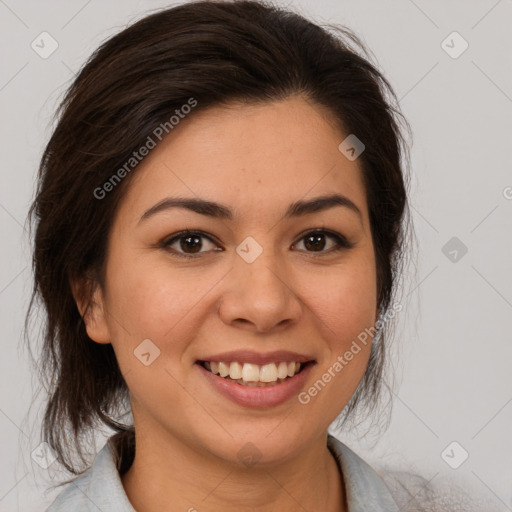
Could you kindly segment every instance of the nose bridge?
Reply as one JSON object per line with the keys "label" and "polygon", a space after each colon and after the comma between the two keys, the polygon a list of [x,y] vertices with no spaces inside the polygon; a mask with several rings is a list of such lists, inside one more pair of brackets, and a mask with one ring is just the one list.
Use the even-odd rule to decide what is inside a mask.
{"label": "nose bridge", "polygon": [[237,321],[251,324],[259,331],[268,330],[284,321],[297,320],[300,315],[300,306],[287,272],[285,263],[279,260],[277,251],[272,247],[263,247],[254,237],[248,237],[237,246],[232,275],[228,292],[223,299],[220,310],[224,322],[229,323]]}
{"label": "nose bridge", "polygon": [[271,237],[266,237],[265,248],[254,238],[250,236],[240,243],[236,249],[238,258],[235,258],[235,272],[240,276],[239,285],[243,285],[248,287],[248,291],[253,291],[253,295],[262,293],[266,293],[270,296],[277,293],[282,295],[282,288],[286,287],[284,283],[285,279],[285,266],[278,259],[278,251],[270,243]]}

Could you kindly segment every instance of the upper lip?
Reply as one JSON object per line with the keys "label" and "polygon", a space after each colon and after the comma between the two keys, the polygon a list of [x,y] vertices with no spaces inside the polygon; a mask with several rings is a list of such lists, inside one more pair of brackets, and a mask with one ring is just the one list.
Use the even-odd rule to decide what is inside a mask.
{"label": "upper lip", "polygon": [[263,365],[271,363],[288,362],[297,362],[304,363],[314,361],[312,357],[294,352],[288,351],[278,351],[262,353],[248,350],[244,350],[240,351],[231,351],[202,358],[197,361],[220,362],[236,362]]}

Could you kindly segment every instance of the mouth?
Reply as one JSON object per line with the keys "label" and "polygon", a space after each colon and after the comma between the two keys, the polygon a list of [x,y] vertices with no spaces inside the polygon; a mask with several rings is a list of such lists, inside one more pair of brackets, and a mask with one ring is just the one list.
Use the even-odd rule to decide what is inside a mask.
{"label": "mouth", "polygon": [[211,373],[235,384],[248,387],[271,387],[279,385],[292,379],[314,363],[314,361],[299,361],[291,360],[289,361],[279,361],[263,364],[235,361],[197,361],[198,364]]}
{"label": "mouth", "polygon": [[196,361],[196,365],[206,384],[217,394],[222,396],[239,405],[247,408],[268,409],[289,403],[307,383],[313,366],[317,363],[314,358],[300,353],[283,350],[263,353],[250,350],[237,350],[214,355],[207,355]]}

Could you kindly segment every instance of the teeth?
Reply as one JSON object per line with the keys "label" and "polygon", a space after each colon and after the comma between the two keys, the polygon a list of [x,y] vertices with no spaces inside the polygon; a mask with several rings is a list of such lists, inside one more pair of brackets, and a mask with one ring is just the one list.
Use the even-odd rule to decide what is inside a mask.
{"label": "teeth", "polygon": [[239,381],[238,383],[250,386],[256,386],[262,383],[277,383],[277,381],[282,381],[288,377],[292,377],[299,372],[301,365],[299,362],[283,362],[258,365],[250,363],[230,362],[205,362],[205,368],[210,370],[213,373],[225,378],[229,377],[232,380]]}
{"label": "teeth", "polygon": [[267,364],[262,366],[260,370],[259,380],[262,382],[273,382],[277,380],[277,368],[275,364],[271,363],[272,364]]}
{"label": "teeth", "polygon": [[241,364],[237,362],[233,362],[230,364],[230,368],[229,375],[231,379],[237,380],[242,378],[242,368],[243,368]]}
{"label": "teeth", "polygon": [[223,362],[219,362],[218,369],[219,373],[221,377],[225,377],[229,375],[230,367],[229,365]]}
{"label": "teeth", "polygon": [[260,380],[260,370],[258,365],[248,363],[244,363],[242,370],[242,379],[246,382],[256,382]]}
{"label": "teeth", "polygon": [[286,362],[280,362],[278,367],[277,370],[277,377],[280,379],[285,379],[288,375],[288,366]]}

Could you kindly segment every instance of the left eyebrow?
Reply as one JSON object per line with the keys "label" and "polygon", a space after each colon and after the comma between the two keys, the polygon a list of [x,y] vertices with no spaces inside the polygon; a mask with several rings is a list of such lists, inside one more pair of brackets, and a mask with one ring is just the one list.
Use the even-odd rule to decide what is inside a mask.
{"label": "left eyebrow", "polygon": [[288,208],[283,218],[297,217],[329,209],[337,206],[346,208],[357,214],[362,221],[362,214],[360,210],[353,201],[351,201],[348,197],[338,194],[331,195],[318,197],[311,200],[293,202]]}
{"label": "left eyebrow", "polygon": [[[173,208],[178,208],[187,209],[199,214],[214,218],[229,220],[233,220],[234,216],[233,212],[227,206],[214,202],[206,200],[193,198],[171,198],[169,197],[162,200],[143,213],[138,222],[140,222],[154,215],[159,212]],[[295,217],[299,217],[329,209],[335,207],[343,207],[355,213],[362,219],[362,213],[355,203],[345,196],[338,194],[322,196],[308,200],[300,200],[290,204],[285,213],[283,219]]]}

